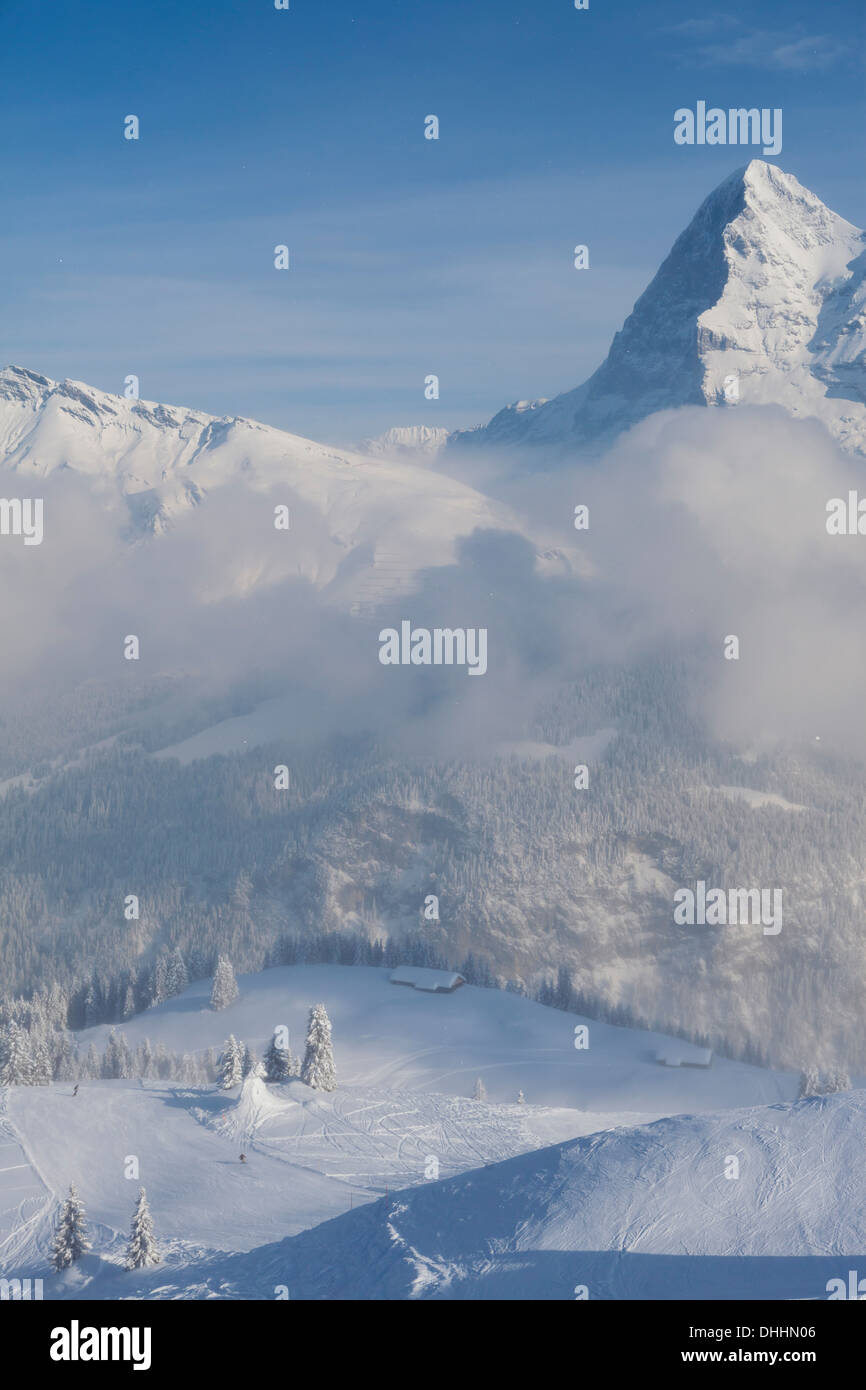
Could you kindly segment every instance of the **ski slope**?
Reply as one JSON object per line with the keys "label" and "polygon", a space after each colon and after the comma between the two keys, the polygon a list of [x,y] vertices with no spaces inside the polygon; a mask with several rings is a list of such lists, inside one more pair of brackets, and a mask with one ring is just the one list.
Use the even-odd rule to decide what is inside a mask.
{"label": "ski slope", "polygon": [[[240,998],[218,1014],[209,1008],[209,983],[203,982],[124,1025],[131,1045],[144,1036],[175,1051],[220,1046],[229,1032],[262,1052],[275,1026],[288,1026],[293,1052],[301,1051],[309,1006],[323,1000],[331,1018],[339,1086],[332,1094],[313,1091],[297,1079],[276,1087],[252,1077],[232,1091],[139,1080],[63,1084],[6,1090],[2,1123],[0,1277],[43,1278],[46,1298],[190,1297],[273,1298],[278,1284],[291,1288],[291,1298],[568,1297],[561,1282],[592,1255],[599,1297],[652,1297],[632,1256],[789,1254],[811,1244],[832,1254],[847,1247],[843,1216],[831,1232],[826,1207],[836,1174],[811,1171],[826,1117],[845,1114],[828,1139],[849,1154],[863,1113],[842,1096],[792,1106],[795,1078],[717,1058],[709,1069],[663,1068],[653,1058],[671,1039],[581,1020],[512,994],[467,986],[440,997],[389,984],[388,969],[296,965],[239,978]],[[47,1260],[57,1206],[73,1181],[86,1205],[95,1250],[64,1276],[53,1275]],[[129,1274],[121,1264],[138,1183],[146,1186],[163,1259],[157,1269]],[[743,1177],[732,1185],[718,1176],[727,1153],[743,1154]],[[104,1045],[108,1028],[85,1030],[79,1042]],[[589,1026],[589,1048],[575,1049],[574,1029]],[[489,1093],[486,1102],[470,1098],[479,1075]],[[858,1178],[846,1186],[855,1201]]]}
{"label": "ski slope", "polygon": [[[273,1298],[276,1283],[289,1284],[292,1298],[363,1299],[823,1299],[829,1280],[866,1267],[866,1177],[861,1159],[866,1119],[866,1093],[859,1091],[713,1116],[678,1116],[631,1130],[614,1130],[528,1154],[485,1170],[398,1194],[271,1248],[220,1266],[224,1296]],[[739,1177],[725,1177],[730,1157],[739,1159]]]}

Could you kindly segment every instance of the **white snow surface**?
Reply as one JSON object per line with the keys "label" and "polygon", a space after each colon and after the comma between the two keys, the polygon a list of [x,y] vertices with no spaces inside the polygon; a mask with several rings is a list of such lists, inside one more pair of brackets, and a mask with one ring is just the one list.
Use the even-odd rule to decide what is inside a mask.
{"label": "white snow surface", "polygon": [[[280,569],[273,560],[251,573],[227,566],[224,580],[208,595],[213,601],[289,577],[304,578],[340,603],[362,605],[407,592],[418,570],[454,563],[458,542],[479,528],[527,534],[525,527],[508,508],[444,474],[328,446],[241,417],[216,418],[191,409],[116,396],[75,381],[56,382],[16,365],[0,370],[0,465],[27,478],[28,485],[59,472],[76,475],[107,505],[119,502],[128,512],[127,536],[132,541],[170,529],[179,519],[231,484],[262,500],[264,525],[273,527],[273,505],[288,505],[291,519]],[[532,540],[539,570],[571,569],[567,551],[545,533]]]}
{"label": "white snow surface", "polygon": [[[514,994],[465,985],[452,995],[430,995],[389,985],[389,969],[296,965],[239,978],[240,998],[220,1013],[208,1008],[209,981],[123,1025],[132,1045],[145,1036],[176,1051],[219,1047],[230,1032],[262,1053],[274,1026],[286,1025],[294,1053],[301,1051],[309,1005],[322,1000],[332,1022],[339,1088],[332,1095],[313,1091],[298,1080],[276,1087],[253,1077],[231,1092],[155,1081],[88,1082],[74,1098],[69,1084],[7,1090],[0,1117],[0,1277],[43,1277],[46,1298],[191,1297],[273,1298],[275,1285],[288,1284],[292,1297],[568,1297],[588,1259],[601,1296],[654,1296],[626,1253],[665,1255],[796,1253],[811,1241],[829,1254],[850,1247],[845,1214],[837,1208],[832,1230],[825,1208],[832,1183],[857,1186],[852,1149],[827,1150],[829,1168],[816,1170],[816,1147],[834,1115],[833,1143],[862,1143],[862,1095],[825,1098],[791,1107],[796,1078],[717,1058],[708,1070],[661,1068],[657,1052],[682,1045],[660,1035],[608,1026],[544,1007]],[[68,1276],[54,1276],[47,1265],[53,1219],[69,1182],[75,1182],[86,1204],[95,1250]],[[152,1270],[126,1272],[121,1261],[139,1181],[146,1185],[164,1263]],[[719,1168],[728,1152],[745,1155],[748,1181],[723,1182]],[[80,1043],[105,1044],[107,1026],[83,1032]],[[575,1027],[589,1024],[589,1049],[575,1049]],[[478,1076],[489,1094],[486,1103],[470,1099]],[[134,1178],[124,1176],[133,1155],[139,1166]]]}

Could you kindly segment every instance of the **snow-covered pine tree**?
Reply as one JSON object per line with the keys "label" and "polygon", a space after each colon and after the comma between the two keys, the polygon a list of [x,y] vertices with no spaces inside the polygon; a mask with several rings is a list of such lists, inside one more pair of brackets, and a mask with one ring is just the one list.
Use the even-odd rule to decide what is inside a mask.
{"label": "snow-covered pine tree", "polygon": [[851,1087],[850,1077],[842,1068],[833,1068],[827,1074],[823,1088],[825,1094],[831,1094],[849,1090]]}
{"label": "snow-covered pine tree", "polygon": [[234,1035],[230,1035],[224,1045],[223,1051],[218,1060],[218,1076],[221,1089],[228,1090],[241,1083],[243,1079],[243,1048]]}
{"label": "snow-covered pine tree", "polygon": [[0,1086],[31,1085],[35,1083],[35,1064],[31,1049],[30,1039],[24,1028],[14,1019],[6,1026],[0,1050]]}
{"label": "snow-covered pine tree", "polygon": [[187,989],[189,981],[186,967],[183,956],[179,948],[175,947],[169,956],[166,964],[165,981],[165,988],[168,997],[173,997],[182,993]]}
{"label": "snow-covered pine tree", "polygon": [[138,1198],[132,1220],[130,1238],[126,1253],[126,1268],[131,1270],[160,1263],[160,1258],[154,1232],[152,1219],[146,1197],[146,1189],[142,1186],[139,1190]]}
{"label": "snow-covered pine tree", "polygon": [[66,1030],[68,1026],[69,1002],[67,991],[55,982],[51,985],[48,995],[48,1015],[54,1027],[59,1030]]}
{"label": "snow-covered pine tree", "polygon": [[277,1041],[278,1034],[276,1029],[264,1056],[265,1078],[268,1082],[279,1083],[287,1081],[292,1073],[292,1060],[290,1050],[279,1047]]}
{"label": "snow-covered pine tree", "polygon": [[317,1004],[311,1010],[309,1019],[305,1053],[301,1071],[301,1079],[310,1087],[328,1092],[334,1091],[337,1087],[335,1064],[331,1038],[332,1026],[327,1014],[324,1004]]}
{"label": "snow-covered pine tree", "polygon": [[154,1054],[154,1065],[155,1075],[161,1079],[170,1079],[171,1075],[171,1057],[164,1043],[159,1042],[156,1047]]}
{"label": "snow-covered pine tree", "polygon": [[136,1004],[134,991],[132,985],[128,984],[125,991],[122,1009],[122,1019],[125,1021],[132,1017],[136,1011]]}
{"label": "snow-covered pine tree", "polygon": [[152,1005],[157,1005],[163,1002],[168,997],[167,982],[168,970],[167,961],[165,955],[160,955],[156,962],[153,973],[150,993]]}
{"label": "snow-covered pine tree", "polygon": [[250,908],[254,885],[248,873],[242,869],[239,873],[234,886],[231,897],[231,904],[235,911],[241,914],[247,914]]}
{"label": "snow-covered pine tree", "polygon": [[214,977],[211,1000],[211,1007],[215,1010],[221,1010],[232,1004],[238,996],[238,990],[231,962],[226,956],[220,954]]}
{"label": "snow-covered pine tree", "polygon": [[570,973],[566,966],[560,965],[558,971],[554,997],[554,1006],[564,1011],[569,1011],[573,1003],[574,991]]}
{"label": "snow-covered pine tree", "polygon": [[818,1095],[821,1091],[821,1086],[819,1073],[816,1067],[810,1065],[803,1070],[800,1075],[798,1099]]}
{"label": "snow-covered pine tree", "polygon": [[33,1059],[32,1078],[32,1085],[48,1085],[54,1080],[54,1067],[48,1041],[45,1035],[41,1033],[34,1036],[31,1032],[31,1054]]}
{"label": "snow-covered pine tree", "polygon": [[189,1053],[183,1053],[178,1066],[178,1080],[188,1085],[198,1085],[202,1079],[199,1066],[193,1054]]}
{"label": "snow-covered pine tree", "polygon": [[101,1021],[99,1003],[95,986],[92,981],[88,986],[85,996],[84,1003],[84,1023],[85,1027],[93,1026]]}
{"label": "snow-covered pine tree", "polygon": [[244,1079],[250,1076],[261,1076],[263,1070],[262,1065],[255,1051],[248,1046],[244,1047],[242,1066],[242,1071]]}
{"label": "snow-covered pine tree", "polygon": [[141,1078],[147,1078],[153,1075],[155,1070],[153,1048],[150,1038],[146,1036],[137,1046],[134,1057],[134,1074]]}
{"label": "snow-covered pine tree", "polygon": [[69,1190],[69,1196],[64,1203],[53,1243],[51,1260],[53,1268],[58,1271],[66,1269],[91,1248],[87,1235],[84,1206],[72,1184]]}
{"label": "snow-covered pine tree", "polygon": [[523,1105],[525,1104],[525,1098],[524,1093],[521,1088],[518,1092],[517,1101],[518,1104]]}
{"label": "snow-covered pine tree", "polygon": [[103,1079],[125,1079],[131,1077],[134,1071],[133,1056],[125,1034],[111,1028],[103,1057],[102,1070]]}
{"label": "snow-covered pine tree", "polygon": [[67,1082],[79,1079],[81,1075],[81,1064],[77,1050],[74,1046],[68,1034],[63,1034],[57,1046],[54,1064],[54,1075],[58,1081]]}
{"label": "snow-covered pine tree", "polygon": [[486,1101],[487,1097],[487,1092],[482,1080],[479,1076],[475,1081],[472,1098],[477,1101]]}
{"label": "snow-covered pine tree", "polygon": [[117,1037],[116,1030],[112,1028],[109,1033],[102,1056],[101,1069],[101,1079],[118,1079],[120,1075],[119,1068]]}

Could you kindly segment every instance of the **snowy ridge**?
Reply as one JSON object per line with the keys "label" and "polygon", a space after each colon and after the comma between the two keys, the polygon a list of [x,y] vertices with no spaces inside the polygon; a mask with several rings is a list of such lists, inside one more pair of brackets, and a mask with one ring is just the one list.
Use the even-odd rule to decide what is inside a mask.
{"label": "snowy ridge", "polygon": [[392,427],[376,438],[363,440],[358,446],[359,452],[366,455],[408,459],[417,462],[429,462],[445,444],[451,431],[443,427],[414,425],[416,426]]}
{"label": "snowy ridge", "polygon": [[[215,418],[193,410],[111,395],[75,381],[58,382],[12,365],[0,371],[0,465],[32,483],[59,473],[78,475],[106,504],[120,503],[128,515],[128,537],[133,540],[160,533],[230,485],[262,497],[269,511],[276,502],[288,505],[291,519],[281,570],[276,571],[263,560],[256,572],[229,573],[224,584],[233,595],[289,575],[305,578],[340,603],[358,602],[359,593],[366,605],[406,592],[419,569],[454,563],[457,542],[479,528],[526,532],[515,514],[470,487],[439,473],[337,449],[240,417]],[[570,564],[563,551],[550,549],[550,539],[542,536],[535,547],[540,568]],[[273,516],[263,512],[262,525],[273,530]]]}

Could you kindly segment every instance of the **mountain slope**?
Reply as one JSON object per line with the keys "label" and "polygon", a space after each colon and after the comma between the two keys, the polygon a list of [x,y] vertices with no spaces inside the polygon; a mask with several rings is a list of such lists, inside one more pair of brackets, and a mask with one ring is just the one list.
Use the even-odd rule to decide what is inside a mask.
{"label": "mountain slope", "polygon": [[[615,1130],[572,1141],[392,1198],[331,1222],[237,1264],[244,1285],[249,1276],[274,1279],[278,1267],[298,1298],[574,1299],[577,1286],[585,1286],[590,1298],[773,1297],[825,1298],[827,1278],[847,1275],[848,1262],[861,1255],[866,1243],[864,1173],[859,1159],[866,1122],[866,1094],[855,1093],[707,1117],[679,1116],[635,1129]],[[729,1157],[739,1158],[739,1178],[725,1178]]]}
{"label": "mountain slope", "polygon": [[[288,1028],[294,1053],[301,1047],[311,1000],[323,1000],[333,1023],[338,1085],[334,1093],[315,1092],[298,1080],[271,1086],[253,1076],[229,1092],[155,1079],[82,1081],[76,1096],[71,1081],[0,1089],[0,1276],[45,1278],[45,1298],[208,1294],[272,1298],[275,1284],[290,1283],[292,1298],[326,1294],[332,1243],[345,1240],[352,1253],[338,1296],[359,1277],[354,1254],[367,1246],[381,1266],[382,1283],[366,1281],[360,1297],[409,1296],[419,1277],[403,1246],[410,1238],[421,1272],[462,1250],[472,1260],[478,1243],[501,1231],[525,1200],[525,1220],[542,1223],[551,1198],[537,1174],[584,1166],[598,1189],[599,1225],[578,1227],[577,1189],[561,1190],[556,1220],[569,1240],[579,1228],[611,1242],[617,1207],[634,1212],[625,1234],[636,1249],[654,1248],[636,1236],[642,1205],[659,1199],[669,1132],[646,1122],[690,1108],[708,1112],[673,1125],[675,1159],[686,1161],[695,1136],[716,1133],[724,1107],[756,1107],[727,1112],[741,1149],[757,1152],[750,1116],[774,1113],[767,1104],[794,1094],[794,1077],[717,1058],[709,1069],[658,1066],[654,1055],[673,1041],[650,1033],[591,1022],[589,1048],[573,1047],[575,1017],[506,992],[465,986],[452,995],[434,996],[390,984],[388,969],[324,965],[273,969],[239,979],[240,996],[223,1011],[210,1009],[208,982],[201,981],[122,1025],[127,1039],[199,1054],[231,1033],[261,1053],[277,1020]],[[75,1180],[87,1208],[95,1249],[69,1283],[50,1273],[46,1262],[58,1206],[69,1182]],[[119,1268],[135,1186],[127,1161],[132,1154],[147,1188],[164,1262],[157,1270],[133,1276]],[[286,1239],[325,1222],[309,1247],[317,1253],[308,1271]],[[688,1193],[710,1184],[712,1162],[686,1170]],[[372,1202],[370,1221],[344,1227],[338,1218]],[[106,1027],[79,1034],[80,1044],[104,1049]],[[453,1197],[456,1226],[446,1241],[441,1227]],[[477,1076],[483,1079],[491,1101],[470,1098]],[[441,1180],[468,1175],[466,1190]],[[523,1155],[529,1164],[513,1170],[508,1161]],[[574,1149],[575,1138],[591,1135],[585,1149]],[[291,1278],[272,1276],[283,1264]]]}
{"label": "mountain slope", "polygon": [[[522,531],[517,517],[473,489],[443,475],[336,449],[242,418],[214,418],[197,411],[111,395],[74,381],[57,383],[19,366],[0,370],[0,466],[14,471],[31,490],[34,478],[47,479],[58,473],[78,475],[108,502],[126,506],[129,539],[160,533],[228,486],[241,487],[249,496],[265,495],[264,528],[273,531],[272,506],[280,502],[290,507],[290,536],[285,549],[285,563],[268,577],[301,576],[320,588],[332,584],[336,598],[372,603],[386,594],[404,591],[419,568],[453,563],[458,541],[478,528]],[[546,546],[538,562],[543,567],[563,560]],[[247,588],[264,577],[246,574],[237,582]]]}
{"label": "mountain slope", "polygon": [[[847,1280],[866,1249],[866,1180],[860,1159],[866,1128],[866,1093],[861,1091],[721,1114],[676,1116],[639,1127],[613,1129],[531,1152],[437,1182],[425,1182],[342,1214],[288,1238],[237,1254],[175,1248],[161,1269],[130,1276],[91,1256],[86,1273],[93,1281],[72,1296],[263,1299],[288,1295],[291,1300],[395,1300],[754,1299],[827,1299],[829,1279]],[[49,1297],[69,1297],[60,1281],[52,1281]],[[252,1198],[239,1192],[235,1200],[247,1206]]]}
{"label": "mountain slope", "polygon": [[607,359],[586,383],[549,401],[509,405],[481,429],[452,436],[451,444],[602,446],[621,431],[657,411],[682,405],[726,405],[726,388],[745,404],[782,404],[793,416],[820,418],[843,448],[866,453],[866,313],[866,241],[862,232],[829,209],[791,175],[758,159],[725,180],[703,203],[613,341]]}

